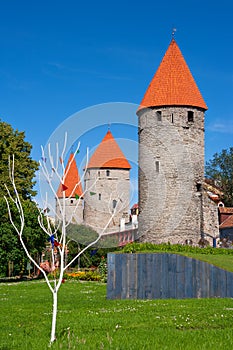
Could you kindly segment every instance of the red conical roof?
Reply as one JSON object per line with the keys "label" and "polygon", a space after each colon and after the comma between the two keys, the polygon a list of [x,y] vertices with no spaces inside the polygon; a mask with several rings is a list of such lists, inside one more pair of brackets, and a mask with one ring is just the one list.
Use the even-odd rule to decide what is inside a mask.
{"label": "red conical roof", "polygon": [[75,159],[73,154],[70,154],[70,155],[65,171],[66,176],[65,176],[63,184],[61,183],[59,186],[57,193],[58,198],[62,198],[63,197],[63,193],[65,192],[65,196],[66,198],[70,196],[73,198],[78,197],[76,196],[81,197],[83,193],[82,186],[81,184],[79,175],[78,170]]}
{"label": "red conical roof", "polygon": [[126,169],[130,169],[131,167],[117,143],[112,134],[110,130],[109,129],[107,133],[105,136],[98,147],[97,148],[91,158],[88,164],[87,168],[113,168]]}
{"label": "red conical roof", "polygon": [[179,48],[179,47],[173,38],[161,62],[159,67],[152,80],[149,86],[139,107],[139,110],[145,108],[176,105],[183,106],[190,106],[202,108],[206,110],[208,109],[191,73]]}

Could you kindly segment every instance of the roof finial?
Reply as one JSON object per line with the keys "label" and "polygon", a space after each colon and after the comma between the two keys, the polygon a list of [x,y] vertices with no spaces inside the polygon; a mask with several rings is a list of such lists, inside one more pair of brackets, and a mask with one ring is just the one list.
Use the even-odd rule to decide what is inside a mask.
{"label": "roof finial", "polygon": [[108,131],[110,131],[111,123],[109,121],[108,126]]}
{"label": "roof finial", "polygon": [[172,39],[174,39],[175,34],[177,30],[175,27],[173,27],[172,32]]}

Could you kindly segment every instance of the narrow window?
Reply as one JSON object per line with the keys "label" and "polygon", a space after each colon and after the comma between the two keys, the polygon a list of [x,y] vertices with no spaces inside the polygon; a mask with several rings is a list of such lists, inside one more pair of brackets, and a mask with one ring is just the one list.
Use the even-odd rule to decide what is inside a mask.
{"label": "narrow window", "polygon": [[201,183],[197,183],[196,186],[197,192],[200,192],[202,189],[202,184]]}
{"label": "narrow window", "polygon": [[99,200],[101,200],[101,193],[99,193]]}
{"label": "narrow window", "polygon": [[160,121],[162,120],[162,116],[161,111],[157,111],[157,120]]}
{"label": "narrow window", "polygon": [[156,172],[159,173],[159,165],[160,167],[159,161],[155,161],[155,164]]}
{"label": "narrow window", "polygon": [[100,171],[98,171],[98,177],[100,177]]}
{"label": "narrow window", "polygon": [[114,199],[112,203],[113,207],[113,209],[115,209],[117,204],[117,201]]}
{"label": "narrow window", "polygon": [[171,123],[174,123],[174,117],[172,112],[171,117]]}
{"label": "narrow window", "polygon": [[192,111],[188,111],[188,122],[193,122],[194,120],[194,112]]}
{"label": "narrow window", "polygon": [[73,204],[73,200],[71,198],[70,203]]}
{"label": "narrow window", "polygon": [[110,176],[110,170],[106,170],[106,176]]}

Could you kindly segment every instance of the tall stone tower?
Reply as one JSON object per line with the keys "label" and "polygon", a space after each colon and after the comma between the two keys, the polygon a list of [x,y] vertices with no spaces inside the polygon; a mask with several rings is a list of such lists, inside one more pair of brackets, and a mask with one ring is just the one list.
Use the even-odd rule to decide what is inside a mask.
{"label": "tall stone tower", "polygon": [[[109,223],[106,231],[104,232],[110,232],[119,231],[119,226],[122,219],[128,222],[129,220],[130,184],[130,174],[129,174],[131,167],[109,129],[107,133],[93,154],[87,166],[84,180],[85,184],[84,207],[84,223],[90,226],[98,232],[101,232],[105,226]],[[114,210],[115,210],[114,218],[109,222],[109,221]]]}
{"label": "tall stone tower", "polygon": [[182,54],[175,40],[173,38],[144,96],[137,112],[139,123],[139,233],[142,241],[149,241],[155,243],[169,242],[174,243],[183,243],[187,240],[197,243],[203,232],[203,191],[204,169],[204,114],[207,109],[206,105]]}
{"label": "tall stone tower", "polygon": [[82,184],[81,184],[78,170],[75,159],[73,154],[70,155],[68,162],[65,169],[65,174],[63,178],[63,183],[60,184],[57,191],[57,195],[58,199],[56,199],[56,213],[58,218],[62,217],[61,216],[61,212],[65,207],[66,222],[70,221],[72,213],[73,217],[71,223],[75,223],[80,224],[83,222],[83,200],[82,195],[83,193]]}

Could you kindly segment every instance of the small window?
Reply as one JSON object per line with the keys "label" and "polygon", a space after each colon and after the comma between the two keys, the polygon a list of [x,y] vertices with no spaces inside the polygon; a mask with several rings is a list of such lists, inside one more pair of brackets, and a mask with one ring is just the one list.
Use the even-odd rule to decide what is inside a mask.
{"label": "small window", "polygon": [[172,112],[171,117],[171,123],[174,123],[174,117]]}
{"label": "small window", "polygon": [[159,161],[155,161],[155,164],[156,172],[159,173],[159,168],[160,166]]}
{"label": "small window", "polygon": [[71,198],[70,203],[73,204],[73,200]]}
{"label": "small window", "polygon": [[110,170],[106,170],[106,176],[110,176]]}
{"label": "small window", "polygon": [[113,209],[115,209],[117,204],[117,201],[114,199],[112,203],[113,207]]}
{"label": "small window", "polygon": [[100,177],[100,171],[98,171],[98,177]]}
{"label": "small window", "polygon": [[188,122],[194,122],[194,112],[192,111],[188,111]]}
{"label": "small window", "polygon": [[157,111],[157,120],[160,121],[162,120],[162,116],[161,111]]}
{"label": "small window", "polygon": [[99,193],[99,200],[101,200],[101,193]]}
{"label": "small window", "polygon": [[197,192],[200,192],[202,189],[202,184],[201,183],[197,183],[196,186]]}

